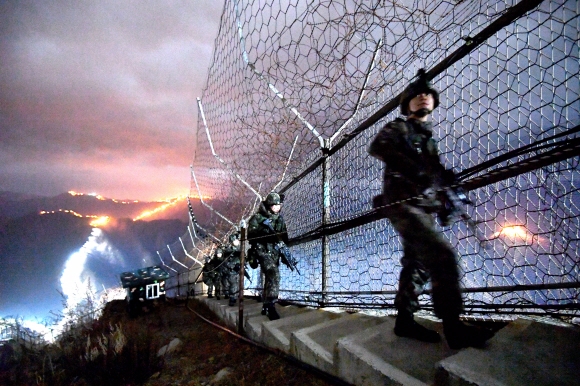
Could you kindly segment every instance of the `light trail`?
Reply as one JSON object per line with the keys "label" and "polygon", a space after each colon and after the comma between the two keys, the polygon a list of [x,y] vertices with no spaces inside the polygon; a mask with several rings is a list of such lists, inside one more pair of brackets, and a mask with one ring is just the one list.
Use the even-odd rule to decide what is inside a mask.
{"label": "light trail", "polygon": [[[150,202],[161,204],[160,206],[154,209],[144,211],[140,214],[132,219],[134,221],[142,220],[142,219],[156,215],[168,209],[185,200],[187,196],[185,195],[179,195],[181,196],[159,200]],[[39,212],[40,215],[53,214],[58,213],[58,212],[71,214],[77,217],[84,218],[91,218],[96,220],[91,221],[90,225],[94,227],[102,227],[108,224],[112,220],[112,216],[102,215],[83,215],[75,211],[66,209],[57,209],[59,210],[47,211],[43,210]],[[67,192],[72,196],[91,196],[102,201],[109,200],[115,203],[122,204],[133,204],[141,202],[137,200],[131,201],[121,201],[114,199],[109,199],[95,193],[91,193],[87,194],[74,191],[71,190]],[[211,196],[204,196],[200,198],[211,200]],[[192,197],[200,199],[197,195]]]}
{"label": "light trail", "polygon": [[145,211],[133,219],[133,221],[137,221],[147,217],[150,217],[154,215],[164,211],[174,206],[180,202],[185,200],[187,196],[179,196],[179,197],[167,199],[161,202],[166,202],[166,203],[154,209]]}

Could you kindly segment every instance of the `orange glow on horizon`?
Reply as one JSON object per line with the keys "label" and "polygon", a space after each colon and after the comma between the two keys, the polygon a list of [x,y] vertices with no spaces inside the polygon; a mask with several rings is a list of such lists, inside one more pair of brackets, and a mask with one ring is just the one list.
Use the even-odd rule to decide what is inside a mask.
{"label": "orange glow on horizon", "polygon": [[137,221],[147,217],[149,217],[166,210],[167,209],[175,205],[179,202],[185,200],[185,196],[180,196],[175,198],[167,199],[160,202],[166,202],[166,204],[160,206],[152,210],[149,210],[142,213],[133,219],[133,221]]}
{"label": "orange glow on horizon", "polygon": [[[154,215],[164,211],[180,202],[184,201],[186,199],[186,195],[181,195],[181,196],[154,201],[149,201],[152,203],[164,204],[154,209],[145,211],[133,219],[134,222]],[[90,218],[95,219],[90,222],[91,227],[101,227],[107,225],[112,219],[112,217],[100,215],[82,215],[72,210],[61,209],[54,211],[40,211],[39,215],[52,214],[59,212],[71,214],[77,217],[84,218]],[[123,204],[131,204],[137,203],[141,202],[137,200],[133,201],[119,201],[115,199],[109,199],[94,193],[87,194],[74,191],[67,191],[72,196],[83,196],[85,195],[92,196],[100,200],[110,200],[116,203]]]}
{"label": "orange glow on horizon", "polygon": [[188,197],[195,199],[212,200],[212,196],[210,196],[202,195],[200,198],[200,196],[196,194],[197,195],[191,195]]}
{"label": "orange glow on horizon", "polygon": [[[113,198],[107,198],[96,193],[82,193],[71,190],[67,192],[72,196],[91,196],[96,198],[99,200],[110,200],[116,203],[123,204],[132,204],[142,202],[156,202],[160,203],[163,202],[172,203],[178,200],[184,199],[187,195],[178,195],[177,197],[173,197],[158,199],[151,200],[147,201],[141,200],[120,200]],[[203,199],[211,199],[211,196],[202,196]],[[197,195],[196,196],[192,196],[192,198],[199,198]]]}
{"label": "orange glow on horizon", "polygon": [[90,225],[94,227],[101,227],[107,225],[111,219],[109,216],[101,216],[90,222]]}
{"label": "orange glow on horizon", "polygon": [[56,211],[41,211],[38,213],[42,215],[47,214],[54,214],[58,212],[64,213],[68,213],[73,215],[77,217],[84,218],[96,218],[99,216],[95,216],[87,215],[89,216],[84,216],[72,210],[66,210],[60,209]]}

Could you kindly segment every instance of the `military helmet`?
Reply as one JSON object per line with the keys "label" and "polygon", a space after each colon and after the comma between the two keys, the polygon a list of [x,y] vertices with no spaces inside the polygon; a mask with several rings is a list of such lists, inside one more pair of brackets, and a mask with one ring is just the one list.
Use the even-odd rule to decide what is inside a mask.
{"label": "military helmet", "polygon": [[240,234],[239,232],[235,232],[231,234],[228,239],[229,239],[230,244],[231,243],[236,240],[239,240],[240,238]]}
{"label": "military helmet", "polygon": [[401,114],[406,116],[410,115],[409,106],[409,102],[416,96],[422,93],[427,93],[432,95],[434,100],[434,110],[439,104],[439,94],[437,90],[435,90],[427,79],[425,69],[419,69],[417,75],[418,79],[408,85],[406,89],[402,93],[400,99],[400,108]]}
{"label": "military helmet", "polygon": [[274,192],[272,192],[268,194],[265,200],[266,205],[269,206],[276,205],[280,205],[282,202],[280,195]]}
{"label": "military helmet", "polygon": [[240,245],[240,233],[238,232],[234,232],[236,233],[232,233],[229,237],[229,240],[230,244],[236,246],[236,247]]}

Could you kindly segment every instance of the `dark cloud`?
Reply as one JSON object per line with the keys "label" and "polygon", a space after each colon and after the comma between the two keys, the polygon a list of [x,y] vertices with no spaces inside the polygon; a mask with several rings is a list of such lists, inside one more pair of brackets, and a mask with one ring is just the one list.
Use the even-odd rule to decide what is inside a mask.
{"label": "dark cloud", "polygon": [[112,197],[124,192],[126,198],[148,199],[188,192],[189,185],[188,169],[194,152],[194,132],[197,126],[197,107],[195,98],[202,95],[223,3],[211,0],[183,1],[141,1],[57,2],[28,1],[3,2],[0,6],[0,170],[1,190],[13,190],[50,195],[68,190],[93,191]]}

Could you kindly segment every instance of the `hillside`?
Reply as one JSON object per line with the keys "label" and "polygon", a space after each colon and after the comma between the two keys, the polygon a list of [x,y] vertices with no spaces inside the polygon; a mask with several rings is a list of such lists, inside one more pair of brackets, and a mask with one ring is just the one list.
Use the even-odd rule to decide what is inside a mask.
{"label": "hillside", "polygon": [[[194,301],[176,303],[170,300],[158,304],[149,312],[130,320],[125,309],[125,301],[115,301],[108,303],[102,317],[82,333],[65,339],[59,348],[54,346],[44,349],[45,358],[50,356],[53,370],[41,365],[33,354],[27,361],[22,356],[19,362],[0,372],[0,384],[26,385],[36,381],[41,385],[147,385],[151,386],[180,385],[273,385],[311,385],[324,386],[333,384],[318,375],[311,373],[284,359],[238,339],[202,320],[193,311],[218,324],[218,319],[204,305]],[[177,338],[181,342],[175,351],[158,357],[159,349]],[[99,337],[108,338],[103,346],[96,343]]]}
{"label": "hillside", "polygon": [[62,276],[68,263],[74,259],[78,270],[76,276],[69,279],[80,282],[89,279],[99,289],[118,285],[120,272],[140,268],[158,263],[157,251],[174,242],[187,231],[187,223],[180,220],[133,221],[129,219],[112,220],[100,229],[98,238],[90,223],[90,219],[78,217],[70,213],[57,212],[47,215],[32,213],[16,218],[5,218],[0,221],[0,269],[0,317],[13,316],[21,316],[28,319],[35,317],[43,319],[49,316],[49,311],[62,309],[61,282]]}

